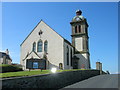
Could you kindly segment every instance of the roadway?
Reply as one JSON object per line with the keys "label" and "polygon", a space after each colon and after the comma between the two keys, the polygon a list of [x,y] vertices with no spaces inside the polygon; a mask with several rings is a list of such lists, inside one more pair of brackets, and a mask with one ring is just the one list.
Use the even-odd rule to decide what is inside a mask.
{"label": "roadway", "polygon": [[[118,88],[118,74],[108,74],[104,75],[100,75],[93,77],[90,78],[76,83],[65,87],[62,89],[67,88]],[[120,77],[120,74],[119,75]]]}

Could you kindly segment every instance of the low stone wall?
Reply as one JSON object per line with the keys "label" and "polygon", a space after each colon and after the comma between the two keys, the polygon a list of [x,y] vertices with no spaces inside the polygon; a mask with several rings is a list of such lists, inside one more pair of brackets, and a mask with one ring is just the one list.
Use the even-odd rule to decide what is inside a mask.
{"label": "low stone wall", "polygon": [[2,82],[2,88],[58,88],[58,89],[62,88],[66,86],[82,80],[95,76],[100,74],[100,71],[98,70],[80,70],[78,71],[73,71],[63,72],[52,74],[38,75],[34,76],[20,77],[11,78],[7,79],[3,79]]}

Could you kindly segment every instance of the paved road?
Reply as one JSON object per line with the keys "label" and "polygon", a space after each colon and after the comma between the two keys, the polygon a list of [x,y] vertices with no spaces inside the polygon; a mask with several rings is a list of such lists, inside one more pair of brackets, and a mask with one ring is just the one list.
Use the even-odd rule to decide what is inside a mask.
{"label": "paved road", "polygon": [[[79,82],[71,85],[63,88],[63,89],[66,88],[118,88],[118,75],[116,74],[117,75],[113,74],[112,74],[110,75],[101,75],[90,78]],[[120,74],[119,75],[120,77]]]}

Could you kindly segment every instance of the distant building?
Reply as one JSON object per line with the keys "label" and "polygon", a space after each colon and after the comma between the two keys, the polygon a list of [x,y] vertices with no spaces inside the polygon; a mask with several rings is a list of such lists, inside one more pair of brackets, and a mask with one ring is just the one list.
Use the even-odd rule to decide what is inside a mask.
{"label": "distant building", "polygon": [[40,68],[45,69],[52,69],[50,68],[55,67],[58,69],[90,69],[90,60],[89,55],[90,57],[89,51],[88,38],[89,40],[88,33],[88,26],[86,18],[85,18],[80,14],[82,14],[81,10],[77,10],[76,12],[76,16],[74,17],[73,18],[71,22],[70,22],[72,30],[71,29],[72,35],[71,33],[72,42],[73,43],[71,43],[56,32],[48,25],[43,21],[41,20],[38,24],[34,29],[21,44],[21,53],[20,64],[23,65],[23,69],[25,70],[30,68],[32,69],[36,69]]}
{"label": "distant building", "polygon": [[0,64],[7,64],[11,65],[12,63],[12,59],[10,57],[8,49],[7,48],[5,52],[0,52]]}
{"label": "distant building", "polygon": [[100,70],[100,74],[102,74],[102,63],[100,62],[96,62],[96,69],[99,70]]}

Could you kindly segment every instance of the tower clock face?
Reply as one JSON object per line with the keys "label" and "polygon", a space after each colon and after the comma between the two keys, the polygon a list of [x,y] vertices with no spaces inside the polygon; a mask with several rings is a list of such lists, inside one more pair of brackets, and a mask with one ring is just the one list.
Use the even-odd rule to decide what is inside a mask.
{"label": "tower clock face", "polygon": [[80,19],[81,18],[76,18],[76,21],[79,21]]}

